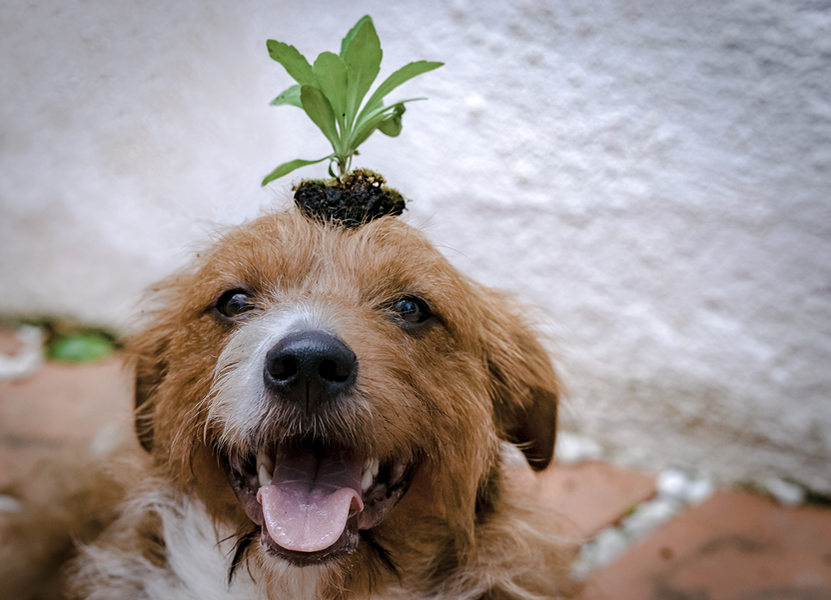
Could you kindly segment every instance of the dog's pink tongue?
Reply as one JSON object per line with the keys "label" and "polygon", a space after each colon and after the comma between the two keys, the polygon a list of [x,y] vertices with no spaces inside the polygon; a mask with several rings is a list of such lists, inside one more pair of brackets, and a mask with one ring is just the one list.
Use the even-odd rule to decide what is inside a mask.
{"label": "dog's pink tongue", "polygon": [[350,514],[364,510],[360,492],[362,461],[345,451],[331,452],[320,458],[310,451],[279,457],[270,485],[263,486],[258,490],[257,499],[262,506],[266,528],[273,541],[284,549],[302,552],[313,552],[326,549],[337,541],[343,532]]}

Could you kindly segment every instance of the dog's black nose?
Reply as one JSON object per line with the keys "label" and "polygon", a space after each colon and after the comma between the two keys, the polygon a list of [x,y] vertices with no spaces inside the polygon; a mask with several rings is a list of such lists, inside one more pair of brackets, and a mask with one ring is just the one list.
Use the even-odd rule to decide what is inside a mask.
{"label": "dog's black nose", "polygon": [[323,331],[300,331],[289,335],[273,346],[266,355],[264,374],[264,379],[267,387],[275,390],[290,401],[306,403],[309,408],[314,404],[330,399],[349,388],[356,379],[358,365],[356,356],[348,346],[335,336]]}

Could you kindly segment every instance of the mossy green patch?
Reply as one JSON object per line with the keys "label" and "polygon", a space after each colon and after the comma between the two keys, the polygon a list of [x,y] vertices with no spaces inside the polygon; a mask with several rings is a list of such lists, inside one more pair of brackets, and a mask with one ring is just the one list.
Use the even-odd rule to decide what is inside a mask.
{"label": "mossy green patch", "polygon": [[57,337],[47,345],[47,357],[52,360],[63,362],[92,362],[103,359],[115,351],[115,346],[112,340],[98,332],[93,331],[69,334],[65,336]]}

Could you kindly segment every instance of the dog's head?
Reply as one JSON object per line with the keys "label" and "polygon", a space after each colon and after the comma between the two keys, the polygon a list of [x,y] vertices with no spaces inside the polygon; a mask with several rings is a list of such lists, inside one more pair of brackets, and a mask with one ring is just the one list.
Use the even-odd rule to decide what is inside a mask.
{"label": "dog's head", "polygon": [[499,500],[500,441],[517,443],[535,469],[543,469],[553,456],[558,383],[545,353],[505,298],[462,277],[416,230],[389,216],[350,230],[312,221],[293,211],[269,215],[232,231],[196,261],[195,267],[161,284],[156,295],[160,305],[148,327],[131,344],[136,357],[136,426],[140,441],[162,471],[184,492],[198,496],[216,519],[233,524],[259,559],[300,565],[334,565],[359,558],[385,569],[426,545],[464,545]]}

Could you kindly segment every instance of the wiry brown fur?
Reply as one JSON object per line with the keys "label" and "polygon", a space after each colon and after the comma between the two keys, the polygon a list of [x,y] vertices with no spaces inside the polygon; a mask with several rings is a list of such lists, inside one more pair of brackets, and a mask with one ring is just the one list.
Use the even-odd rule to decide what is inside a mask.
{"label": "wiry brown fur", "polygon": [[[574,589],[567,575],[573,548],[560,536],[557,517],[505,479],[500,449],[505,440],[519,445],[534,468],[543,469],[552,457],[559,385],[545,352],[506,298],[463,277],[416,231],[394,218],[385,218],[348,230],[310,221],[294,211],[270,215],[230,232],[190,268],[157,286],[150,322],[128,345],[136,367],[136,430],[149,456],[137,477],[123,486],[128,491],[117,518],[95,543],[84,547],[74,567],[74,594],[81,597],[163,598],[158,589],[178,590],[167,597],[199,597],[183,576],[191,552],[195,570],[198,552],[221,552],[225,590],[211,590],[215,597],[243,597],[243,589],[262,598],[309,597],[344,600],[355,598],[566,598]],[[313,423],[325,435],[346,443],[368,456],[398,456],[415,465],[411,487],[380,524],[362,533],[356,551],[316,566],[292,566],[266,551],[228,482],[224,465],[230,456],[248,451],[256,436],[286,435],[299,425],[286,412],[245,397],[250,340],[266,339],[272,322],[289,310],[306,311],[351,348],[361,365],[354,390],[338,412]],[[388,309],[391,302],[409,294],[426,300],[435,317],[422,328],[402,328]],[[235,323],[220,318],[213,307],[223,291],[248,289],[258,309]],[[186,537],[188,552],[172,547]]]}

